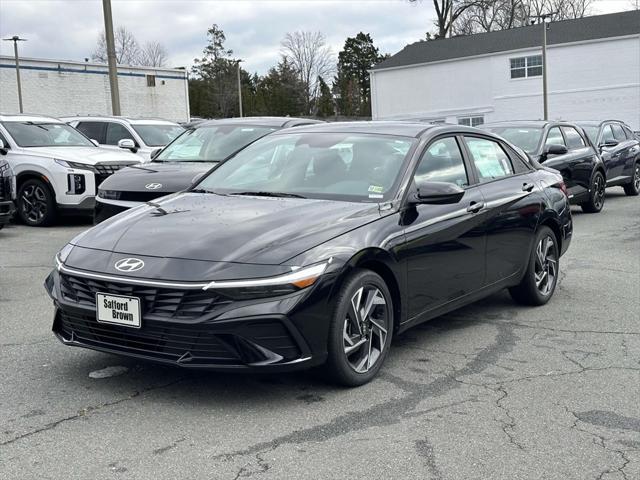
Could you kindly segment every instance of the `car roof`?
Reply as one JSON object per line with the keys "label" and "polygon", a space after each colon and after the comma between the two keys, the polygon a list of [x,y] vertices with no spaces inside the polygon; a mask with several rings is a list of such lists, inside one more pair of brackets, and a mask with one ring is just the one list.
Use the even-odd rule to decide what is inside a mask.
{"label": "car roof", "polygon": [[626,125],[624,121],[612,119],[607,119],[609,120],[603,120],[599,121],[593,120],[582,120],[574,121],[575,124],[585,126],[600,126],[605,123],[618,123],[624,125]]}
{"label": "car roof", "polygon": [[285,128],[308,124],[320,124],[325,122],[320,120],[292,117],[257,116],[251,117],[237,117],[221,119],[204,120],[193,126],[197,128],[214,125],[232,125],[236,124],[260,126],[268,126],[272,127]]}
{"label": "car roof", "polygon": [[108,116],[92,115],[78,115],[76,116],[70,116],[60,117],[62,121],[68,122],[80,120],[85,121],[102,121],[119,120],[134,125],[138,125],[142,124],[147,125],[179,125],[175,122],[159,118],[145,117]]}
{"label": "car roof", "polygon": [[[336,122],[296,127],[293,131],[297,133],[343,133],[366,134],[389,135],[401,136],[418,138],[422,137],[425,133],[429,132],[435,134],[452,132],[471,133],[487,133],[476,128],[459,125],[449,124],[435,124],[413,121],[395,121],[397,120],[379,121],[374,121]],[[277,134],[284,134],[292,131],[283,132]]]}
{"label": "car roof", "polygon": [[42,115],[26,114],[8,114],[0,113],[0,121],[6,121],[8,122],[12,121],[23,122],[35,122],[58,123],[65,123],[60,120],[56,118]]}

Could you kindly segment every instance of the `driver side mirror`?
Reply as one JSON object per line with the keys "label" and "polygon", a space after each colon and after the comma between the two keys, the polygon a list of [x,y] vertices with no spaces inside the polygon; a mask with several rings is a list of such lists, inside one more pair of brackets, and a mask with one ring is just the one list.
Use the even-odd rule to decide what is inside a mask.
{"label": "driver side mirror", "polygon": [[205,176],[207,172],[203,172],[194,176],[191,182],[191,185],[195,185],[197,183]]}
{"label": "driver side mirror", "polygon": [[618,140],[614,139],[609,139],[599,145],[600,148],[611,148],[615,147],[620,143]]}
{"label": "driver side mirror", "polygon": [[137,152],[137,148],[135,142],[131,139],[122,139],[118,141],[118,147],[124,149],[128,149],[135,153]]}
{"label": "driver side mirror", "polygon": [[0,139],[0,154],[2,155],[6,155],[7,153],[8,147],[4,144],[3,140]]}
{"label": "driver side mirror", "polygon": [[464,195],[466,191],[456,184],[445,182],[417,182],[417,192],[413,194],[410,203],[415,204],[429,204],[438,205],[459,203]]}
{"label": "driver side mirror", "polygon": [[557,144],[552,144],[547,146],[546,146],[544,151],[545,155],[563,155],[569,152],[565,145]]}

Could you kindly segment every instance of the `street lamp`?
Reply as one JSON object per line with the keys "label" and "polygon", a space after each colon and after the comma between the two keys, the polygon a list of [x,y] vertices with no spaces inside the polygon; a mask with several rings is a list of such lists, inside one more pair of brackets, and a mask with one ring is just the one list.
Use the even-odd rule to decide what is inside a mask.
{"label": "street lamp", "polygon": [[238,59],[237,62],[237,86],[238,90],[239,106],[239,117],[243,117],[242,93],[241,86],[241,76],[240,63],[244,60]]}
{"label": "street lamp", "polygon": [[21,38],[18,36],[12,36],[14,37],[3,39],[3,41],[13,41],[14,45],[14,52],[16,68],[17,88],[18,93],[19,109],[20,113],[23,113],[23,106],[21,84],[20,73],[19,58],[18,51],[17,42],[22,41],[28,41],[25,39]]}

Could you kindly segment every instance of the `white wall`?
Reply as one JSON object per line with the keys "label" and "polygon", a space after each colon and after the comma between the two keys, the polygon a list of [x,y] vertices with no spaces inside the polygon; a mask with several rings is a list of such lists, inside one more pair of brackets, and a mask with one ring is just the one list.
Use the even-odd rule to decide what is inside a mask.
{"label": "white wall", "polygon": [[[21,78],[24,112],[56,116],[83,114],[111,115],[110,91],[106,65],[75,62],[62,62],[34,59],[21,59]],[[130,116],[145,116],[158,117],[176,121],[187,121],[189,116],[186,71],[177,69],[161,69],[118,66],[118,80],[122,115]],[[6,113],[17,113],[19,109],[18,103],[15,64],[13,57],[2,56],[0,60],[0,111]],[[145,75],[156,75],[156,87],[147,87]]]}
{"label": "white wall", "polygon": [[[511,80],[509,58],[538,54],[540,49],[524,50],[395,69],[375,71],[372,76],[373,118],[409,118],[442,119],[455,123],[462,114],[484,114],[486,122],[519,119],[539,119],[543,117],[542,96],[542,77]],[[581,43],[550,46],[548,50],[549,100],[549,118],[554,119],[594,119],[616,118],[625,121],[635,129],[640,129],[640,36]]]}

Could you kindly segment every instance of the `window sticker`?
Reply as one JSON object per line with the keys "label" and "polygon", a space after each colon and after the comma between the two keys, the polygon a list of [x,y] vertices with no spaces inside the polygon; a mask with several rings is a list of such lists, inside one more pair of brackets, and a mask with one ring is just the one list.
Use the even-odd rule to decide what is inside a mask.
{"label": "window sticker", "polygon": [[379,199],[384,198],[384,195],[380,194],[370,194],[367,196],[371,199]]}
{"label": "window sticker", "polygon": [[368,189],[369,194],[370,193],[374,193],[379,194],[384,193],[384,186],[370,185]]}

